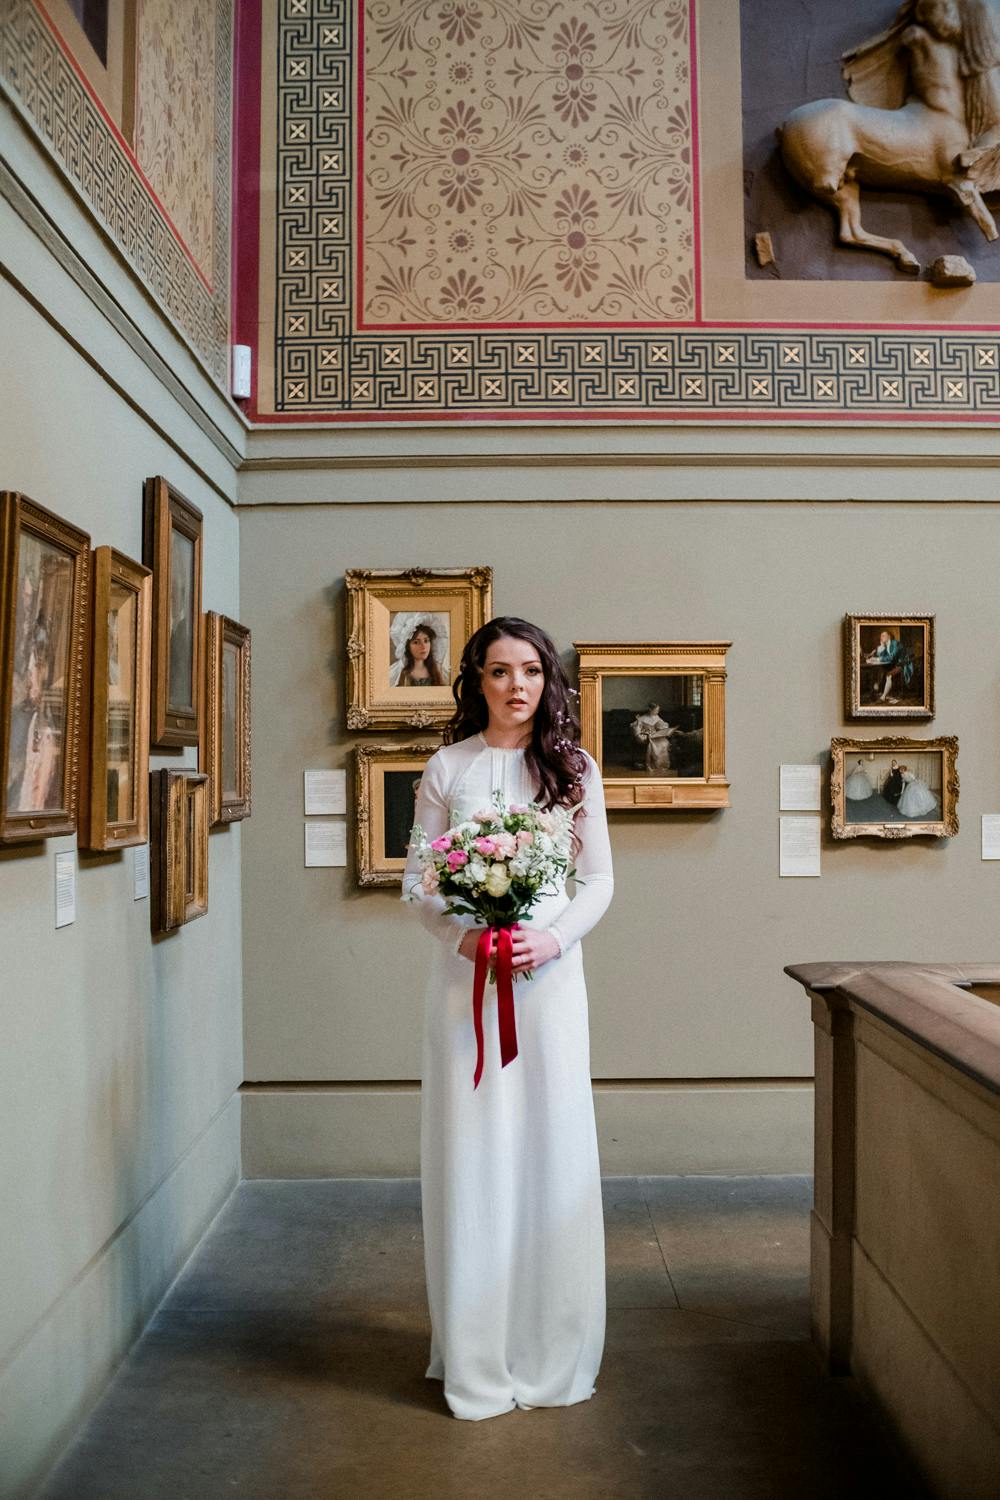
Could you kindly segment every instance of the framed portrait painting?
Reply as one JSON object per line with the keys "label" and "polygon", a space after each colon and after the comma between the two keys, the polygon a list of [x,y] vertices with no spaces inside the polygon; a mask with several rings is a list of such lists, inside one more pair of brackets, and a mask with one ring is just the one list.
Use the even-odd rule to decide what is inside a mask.
{"label": "framed portrait painting", "polygon": [[845,716],[851,720],[927,720],[934,717],[934,616],[930,614],[846,614],[844,623]]}
{"label": "framed portrait painting", "polygon": [[144,491],[144,563],[153,573],[151,745],[158,748],[198,744],[201,688],[201,654],[202,514],[160,475],[146,480]]}
{"label": "framed portrait painting", "polygon": [[208,912],[208,778],[206,774],[188,770],[161,769],[150,773],[151,847],[151,925],[154,933],[168,933]]}
{"label": "framed portrait painting", "polygon": [[725,690],[727,641],[636,643],[584,642],[574,642],[579,658],[581,742],[601,768],[607,808],[676,810],[711,809],[729,806],[729,785],[725,769]]}
{"label": "framed portrait painting", "polygon": [[347,571],[347,653],[348,727],[354,729],[426,728],[445,724],[455,709],[451,688],[464,644],[492,615],[492,568],[483,566],[464,569],[389,571],[358,569]]}
{"label": "framed portrait painting", "polygon": [[356,749],[356,833],[357,881],[360,886],[401,885],[418,789],[426,762],[439,746],[434,744],[361,746]]}
{"label": "framed portrait painting", "polygon": [[107,545],[92,553],[93,602],[91,640],[90,707],[87,773],[83,780],[80,838],[81,847],[101,851],[146,843],[148,836],[149,692],[152,576],[148,570]]}
{"label": "framed portrait painting", "polygon": [[251,634],[248,628],[213,611],[204,615],[204,731],[201,738],[200,766],[209,776],[210,823],[214,826],[250,817],[251,803],[250,673]]}
{"label": "framed portrait painting", "polygon": [[0,492],[0,786],[3,790],[0,843],[13,844],[76,831],[80,770],[79,764],[89,598],[90,537],[20,493]]}
{"label": "framed portrait painting", "polygon": [[957,768],[958,740],[952,736],[923,740],[889,736],[871,740],[835,736],[831,743],[831,833],[836,840],[863,837],[898,839],[919,835],[943,837],[956,835],[959,825],[957,810],[959,783]]}

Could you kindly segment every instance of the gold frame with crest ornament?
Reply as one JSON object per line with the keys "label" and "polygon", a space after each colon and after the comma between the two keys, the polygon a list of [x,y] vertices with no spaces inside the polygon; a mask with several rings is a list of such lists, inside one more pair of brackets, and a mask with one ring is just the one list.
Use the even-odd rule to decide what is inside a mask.
{"label": "gold frame with crest ornament", "polygon": [[[830,794],[830,829],[832,837],[839,840],[862,837],[896,840],[918,836],[931,837],[953,837],[960,827],[957,811],[959,780],[957,768],[958,737],[943,736],[927,740],[888,735],[872,740],[839,735],[831,740]],[[908,820],[888,820],[884,816],[848,821],[846,785],[848,778],[847,763],[855,756],[876,770],[885,759],[907,762],[902,758],[931,757],[940,758],[940,817]]]}
{"label": "gold frame with crest ornament", "polygon": [[[455,709],[451,686],[457,672],[462,649],[469,637],[492,617],[492,567],[476,566],[467,568],[390,570],[352,569],[345,573],[347,593],[347,727],[352,730],[423,729],[444,727]],[[432,621],[437,638],[443,640],[441,665],[446,680],[441,685],[423,686],[392,683],[399,661],[393,657],[398,624],[413,632],[423,620]]]}
{"label": "gold frame with crest ornament", "polygon": [[[581,743],[600,766],[607,808],[649,811],[709,811],[730,806],[729,786],[725,765],[726,734],[725,713],[726,655],[731,641],[645,642],[608,642],[574,641],[579,660]],[[701,775],[666,771],[661,775],[626,768],[609,773],[605,752],[605,696],[626,696],[631,685],[639,697],[656,686],[672,686],[676,679],[682,679],[678,690],[683,704],[701,710]],[[690,738],[690,731],[682,731],[682,737]]]}
{"label": "gold frame with crest ornament", "polygon": [[[387,775],[409,775],[419,780],[429,759],[439,747],[435,742],[403,745],[360,745],[355,748],[356,775],[355,798],[355,841],[358,886],[402,886],[406,856],[390,853],[387,847]],[[414,786],[414,806],[417,792]]]}

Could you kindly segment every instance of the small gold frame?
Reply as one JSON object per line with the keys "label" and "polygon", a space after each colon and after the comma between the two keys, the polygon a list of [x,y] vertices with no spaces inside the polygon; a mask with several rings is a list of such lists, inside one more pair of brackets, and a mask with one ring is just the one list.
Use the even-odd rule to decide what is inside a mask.
{"label": "small gold frame", "polygon": [[[482,566],[460,569],[348,570],[345,576],[347,591],[347,728],[371,730],[441,727],[451,718],[455,705],[450,685],[456,676],[462,649],[471,635],[492,617],[492,567]],[[448,632],[443,684],[432,686],[392,685],[392,622],[395,615],[409,616],[415,621],[429,615],[441,623],[447,616]]]}
{"label": "small gold frame", "polygon": [[[100,851],[144,844],[148,837],[149,744],[151,621],[152,578],[149,570],[109,546],[101,546],[92,553],[93,598],[89,746],[87,773],[81,780],[80,847]],[[112,731],[114,708],[110,667],[112,605],[116,587],[131,596],[134,610],[134,633],[126,654],[128,695],[117,711],[128,719],[128,781],[132,789],[131,817],[115,818],[110,807]]]}
{"label": "small gold frame", "polygon": [[[844,618],[843,664],[845,699],[845,717],[852,721],[924,721],[933,719],[935,710],[935,616],[931,614],[899,613],[847,613]],[[897,668],[888,662],[880,668],[868,660],[877,648],[881,631],[887,632],[903,645],[904,651]],[[899,702],[896,693],[887,694],[884,700],[877,693],[877,678],[894,669],[897,679],[897,691],[917,701]],[[913,696],[903,680],[904,667],[918,678],[921,691]],[[867,632],[868,639],[863,641],[862,632]]]}
{"label": "small gold frame", "polygon": [[[945,735],[928,741],[892,735],[871,740],[841,736],[832,738],[830,784],[832,837],[836,839],[867,837],[895,840],[917,836],[950,837],[958,833],[959,826],[957,807],[960,781],[957,770],[958,738]],[[852,758],[860,759],[866,777],[889,769],[893,759],[905,765],[907,755],[911,760],[926,755],[941,756],[939,806],[941,815],[905,821],[900,818],[872,817],[863,821],[847,821],[847,781],[852,773],[847,767]],[[873,786],[873,792],[891,808],[892,803],[881,797],[878,786]],[[936,790],[927,782],[932,797]],[[889,760],[889,767],[878,763]]]}
{"label": "small gold frame", "polygon": [[[76,832],[81,776],[81,746],[85,732],[86,676],[91,547],[89,535],[19,493],[3,490],[0,494],[0,844],[17,844]],[[26,541],[37,549],[38,577],[29,577],[30,555]],[[53,554],[62,559],[62,566],[55,569]],[[18,779],[21,783],[15,798],[11,791]],[[51,676],[60,667],[57,687]]]}
{"label": "small gold frame", "polygon": [[[199,768],[209,775],[210,824],[214,827],[251,816],[251,631],[246,627],[212,611],[204,615],[203,653],[205,666],[204,701],[204,726],[200,744]],[[227,721],[226,657],[232,658],[232,722]]]}
{"label": "small gold frame", "polygon": [[208,775],[188,770],[160,769],[150,774],[151,846],[151,923],[154,934],[170,932],[208,912]]}
{"label": "small gold frame", "polygon": [[[725,770],[725,712],[726,654],[731,641],[617,643],[585,641],[573,643],[579,656],[581,743],[600,765],[608,810],[712,810],[729,806],[729,784]],[[604,704],[606,685],[630,678],[645,679],[645,683],[636,682],[636,693],[650,692],[649,679],[686,679],[679,691],[692,694],[686,715],[693,724],[700,718],[700,728],[670,730],[695,746],[694,735],[702,734],[701,775],[658,773],[647,768],[641,775],[634,766],[609,773],[605,759],[605,731],[612,732]]]}
{"label": "small gold frame", "polygon": [[[197,746],[199,738],[200,699],[202,690],[201,667],[202,513],[160,475],[146,479],[144,489],[144,538],[143,561],[153,574],[153,617],[151,743],[153,747]],[[191,569],[188,596],[179,601],[187,605],[182,619],[174,620],[173,534],[191,545]],[[190,684],[190,702],[173,696],[171,685],[171,664],[179,665]]]}
{"label": "small gold frame", "polygon": [[[387,850],[387,775],[419,778],[431,755],[440,747],[436,744],[424,744],[356,746],[356,842],[357,882],[359,886],[401,886],[406,855]],[[401,827],[388,830],[395,851],[402,844]],[[414,820],[411,815],[408,822],[411,828]]]}

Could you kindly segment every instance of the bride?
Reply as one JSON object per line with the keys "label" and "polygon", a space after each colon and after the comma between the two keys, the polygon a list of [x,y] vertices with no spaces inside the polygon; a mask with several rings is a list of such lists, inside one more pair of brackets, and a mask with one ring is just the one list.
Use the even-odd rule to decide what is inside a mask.
{"label": "bride", "polygon": [[515,983],[519,1055],[501,1069],[494,989],[487,989],[485,1066],[479,1089],[472,1089],[476,1052],[471,1003],[473,966],[480,930],[471,917],[446,914],[444,898],[423,891],[417,859],[411,850],[404,876],[404,899],[412,899],[424,925],[436,939],[425,1003],[421,1135],[421,1182],[426,1276],[432,1331],[427,1377],[442,1380],[445,1400],[456,1417],[479,1421],[514,1409],[574,1404],[592,1397],[603,1350],[606,1308],[601,1183],[590,1074],[587,996],[580,943],[611,902],[613,883],[601,773],[576,742],[578,728],[566,678],[553,643],[540,628],[515,617],[500,617],[476,631],[464,649],[455,694],[457,705],[442,747],[429,759],[421,781],[415,819],[430,840],[489,804],[496,789],[506,802],[575,807],[577,893],[545,894],[513,933],[514,975],[532,970],[533,981]]}
{"label": "bride", "polygon": [[904,764],[900,768],[903,785],[903,790],[897,805],[899,812],[906,818],[925,818],[938,807],[938,800],[930,790],[926,782],[918,778]]}

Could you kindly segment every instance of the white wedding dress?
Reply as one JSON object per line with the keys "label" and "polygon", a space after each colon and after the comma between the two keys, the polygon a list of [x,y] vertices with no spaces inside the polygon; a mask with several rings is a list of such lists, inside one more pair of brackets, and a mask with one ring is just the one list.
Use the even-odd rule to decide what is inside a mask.
{"label": "white wedding dress", "polygon": [[[435,937],[425,1009],[422,1082],[421,1171],[425,1265],[432,1332],[428,1378],[443,1379],[446,1402],[457,1417],[479,1421],[519,1407],[571,1405],[592,1396],[603,1350],[606,1310],[602,1197],[590,1072],[587,998],[579,940],[607,910],[613,887],[603,788],[597,765],[589,756],[584,799],[575,822],[580,845],[575,863],[582,882],[572,900],[566,892],[542,897],[526,921],[554,933],[562,953],[514,986],[519,1056],[501,1069],[495,986],[487,986],[484,1008],[485,1058],[480,1087],[472,1088],[477,1053],[472,1018],[473,965],[456,950],[473,918],[444,914],[444,899],[420,891],[420,871],[411,852],[404,877],[404,900],[411,891],[421,919]],[[488,805],[499,788],[506,803],[526,803],[537,796],[522,751],[495,749],[477,735],[436,751],[425,768],[416,805],[416,820],[431,839]]]}

